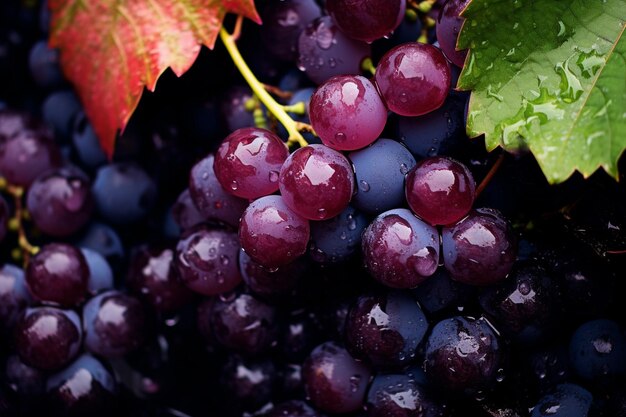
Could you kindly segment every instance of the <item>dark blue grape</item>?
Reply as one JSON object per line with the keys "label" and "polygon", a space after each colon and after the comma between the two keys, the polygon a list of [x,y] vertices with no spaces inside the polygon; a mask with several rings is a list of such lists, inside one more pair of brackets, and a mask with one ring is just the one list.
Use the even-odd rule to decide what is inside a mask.
{"label": "dark blue grape", "polygon": [[0,329],[3,332],[11,329],[25,308],[32,303],[32,298],[26,284],[24,272],[21,268],[10,264],[5,264],[0,267]]}
{"label": "dark blue grape", "polygon": [[442,321],[436,324],[429,337],[425,353],[425,370],[428,378],[447,390],[459,392],[474,393],[494,383],[502,360],[502,353],[500,343],[496,334],[484,319],[457,316]]}
{"label": "dark blue grape", "polygon": [[125,253],[121,239],[115,230],[106,224],[97,222],[92,222],[85,231],[78,239],[75,245],[96,251],[109,260],[116,258],[122,258]]}
{"label": "dark blue grape", "polygon": [[413,292],[414,295],[424,311],[433,314],[459,307],[466,303],[473,294],[472,287],[466,285],[453,280],[445,269],[439,268],[430,278],[418,286]]}
{"label": "dark blue grape", "polygon": [[12,389],[21,397],[27,398],[40,395],[44,390],[46,379],[45,373],[22,362],[17,355],[12,355],[8,357],[6,364],[6,378]]}
{"label": "dark blue grape", "polygon": [[428,329],[428,323],[424,314],[415,300],[400,291],[392,291],[385,294],[374,296],[360,296],[351,309],[346,324],[346,344],[349,350],[358,358],[365,359],[378,369],[399,368],[408,364],[414,360],[417,353],[417,349]]}
{"label": "dark blue grape", "polygon": [[104,290],[112,289],[114,283],[113,272],[109,264],[103,255],[91,249],[81,248],[81,250],[89,270],[88,286],[88,290],[90,294],[94,295]]}
{"label": "dark blue grape", "polygon": [[587,322],[580,326],[574,333],[570,342],[570,358],[574,369],[579,376],[589,379],[612,377],[626,373],[626,338],[617,322],[605,319],[600,319]]}
{"label": "dark blue grape", "polygon": [[48,125],[52,127],[56,140],[64,142],[71,138],[74,122],[82,107],[79,100],[73,91],[68,90],[51,93],[42,104],[42,118]]}
{"label": "dark blue grape", "polygon": [[408,374],[393,374],[387,375],[383,374],[375,377],[369,389],[366,402],[367,414],[370,417],[443,417],[448,415],[446,407],[435,400],[425,387]]}
{"label": "dark blue grape", "polygon": [[322,263],[336,263],[344,261],[348,259],[360,249],[361,243],[361,234],[368,224],[368,218],[363,214],[353,208],[353,207],[349,206],[336,216],[328,220],[315,222],[311,222],[311,239],[308,252],[310,256],[315,262]]}
{"label": "dark blue grape", "polygon": [[107,162],[107,157],[91,124],[84,113],[81,112],[75,117],[71,135],[72,143],[79,159],[85,167],[92,169],[96,169]]}
{"label": "dark blue grape", "polygon": [[357,192],[353,198],[352,203],[355,207],[368,213],[377,214],[405,205],[405,194],[404,190],[406,174],[415,166],[416,162],[414,158],[406,147],[396,141],[389,139],[379,139],[371,145],[363,149],[350,153],[349,158],[353,164],[356,176]]}
{"label": "dark blue grape", "polygon": [[326,342],[315,348],[304,364],[303,373],[307,395],[315,406],[323,411],[334,414],[354,412],[360,409],[363,405],[367,388],[371,375],[369,369],[361,363],[352,358],[349,353],[334,342]]}
{"label": "dark blue grape", "polygon": [[117,386],[114,378],[110,371],[97,359],[90,355],[84,354],[66,368],[49,377],[46,384],[47,395],[54,415],[71,417],[90,416],[102,416],[115,415],[114,411],[115,407]]}
{"label": "dark blue grape", "polygon": [[33,45],[29,55],[29,68],[32,76],[36,83],[40,86],[47,89],[57,88],[63,85],[64,79],[60,66],[59,59],[59,51],[49,47],[47,41],[42,40]]}
{"label": "dark blue grape", "polygon": [[115,290],[111,290],[94,297],[83,306],[83,324],[85,339],[85,346],[90,352],[105,357],[120,357],[138,348],[144,341],[146,335],[147,318],[140,302],[133,297]]}
{"label": "dark blue grape", "polygon": [[97,208],[101,215],[110,222],[118,224],[129,224],[141,220],[151,209],[155,202],[157,189],[154,182],[143,169],[133,163],[114,163],[101,167],[97,172],[92,189]]}
{"label": "dark blue grape", "polygon": [[190,195],[189,189],[185,189],[180,195],[172,207],[171,212],[172,217],[178,227],[183,231],[187,230],[197,225],[206,221],[206,217],[199,211]]}
{"label": "dark blue grape", "polygon": [[562,384],[557,386],[554,392],[541,398],[532,411],[531,417],[587,417],[592,404],[593,398],[590,392],[579,386],[572,384]]}
{"label": "dark blue grape", "polygon": [[220,106],[220,113],[229,133],[241,128],[256,126],[252,110],[248,110],[247,103],[254,97],[249,87],[239,86],[232,86],[224,95],[221,99]]}

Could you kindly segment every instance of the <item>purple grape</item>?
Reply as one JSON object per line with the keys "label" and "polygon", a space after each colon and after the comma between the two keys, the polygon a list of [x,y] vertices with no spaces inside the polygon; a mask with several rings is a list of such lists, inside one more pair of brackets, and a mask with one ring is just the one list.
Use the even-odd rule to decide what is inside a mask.
{"label": "purple grape", "polygon": [[467,167],[459,162],[447,157],[436,156],[419,161],[416,166],[409,171],[406,180],[406,198],[412,211],[425,221],[432,225],[449,225],[457,222],[467,215],[473,206],[476,192],[476,186],[473,176]]}
{"label": "purple grape", "polygon": [[14,325],[21,314],[32,302],[32,298],[26,283],[23,270],[15,265],[5,264],[0,267],[0,330],[10,330]]}
{"label": "purple grape", "polygon": [[361,70],[361,62],[371,55],[371,48],[367,43],[352,39],[343,34],[329,16],[322,16],[310,23],[300,34],[298,41],[298,66],[315,84],[320,84],[335,75],[350,74],[359,74]]}
{"label": "purple grape", "polygon": [[272,398],[276,377],[276,370],[273,362],[267,359],[245,359],[237,355],[231,355],[222,368],[219,381],[225,395],[231,400],[231,404],[236,404],[236,408],[250,409],[254,409],[269,402]]}
{"label": "purple grape", "polygon": [[241,353],[256,354],[268,350],[277,339],[277,313],[273,307],[247,294],[239,294],[227,299],[217,298],[211,312],[211,323],[215,338],[221,345]]}
{"label": "purple grape", "polygon": [[352,358],[348,352],[333,342],[326,342],[316,347],[304,364],[303,373],[307,395],[312,403],[322,411],[334,414],[354,412],[360,409],[363,405],[367,388],[371,375],[369,369],[361,363]]}
{"label": "purple grape", "polygon": [[515,260],[517,251],[516,238],[510,225],[498,211],[490,209],[481,208],[473,211],[466,217],[455,225],[443,228],[442,234],[444,265],[454,280],[471,285],[491,285],[504,279],[510,271]]}
{"label": "purple grape", "polygon": [[388,109],[402,116],[419,116],[437,109],[444,103],[450,88],[450,73],[449,64],[441,52],[435,46],[414,42],[399,45],[388,51],[379,62],[375,76],[376,83]]}
{"label": "purple grape", "polygon": [[145,338],[147,317],[140,302],[132,296],[113,290],[98,295],[89,300],[83,307],[83,324],[85,344],[86,349],[95,354],[109,358],[123,356],[136,349],[142,344]]}
{"label": "purple grape", "polygon": [[371,42],[389,35],[396,29],[401,22],[404,16],[406,8],[406,0],[327,0],[326,5],[329,14],[340,29],[349,37],[367,42]]}
{"label": "purple grape", "polygon": [[626,338],[618,323],[612,320],[599,319],[586,322],[579,327],[572,336],[569,347],[570,360],[576,373],[582,377],[590,380],[615,377],[626,374]]}
{"label": "purple grape", "polygon": [[546,395],[539,400],[537,404],[533,407],[531,417],[587,417],[592,406],[593,400],[591,393],[578,385],[570,384],[559,384],[551,393]]}
{"label": "purple grape", "polygon": [[239,256],[239,266],[243,279],[249,289],[260,298],[273,302],[286,301],[293,297],[307,269],[307,263],[303,257],[299,258],[288,264],[274,270],[264,267],[250,258],[245,251],[241,250]]}
{"label": "purple grape", "polygon": [[45,373],[22,362],[17,355],[12,355],[8,357],[6,364],[6,378],[12,389],[19,395],[27,398],[30,397],[37,396],[43,393],[46,379]]}
{"label": "purple grape", "polygon": [[305,253],[310,235],[309,222],[288,208],[281,196],[272,195],[258,199],[249,205],[242,217],[239,232],[241,246],[252,259],[266,268],[275,268],[289,264]]}
{"label": "purple grape", "polygon": [[99,253],[93,250],[85,248],[80,249],[83,255],[89,270],[88,287],[88,291],[92,296],[102,291],[112,289],[114,284],[113,277],[113,272],[107,260]]}
{"label": "purple grape", "polygon": [[216,153],[213,166],[215,175],[226,192],[241,198],[253,199],[274,193],[278,190],[278,182],[279,170],[289,155],[289,150],[283,141],[272,132],[265,129],[253,128],[238,129],[225,138],[219,147]]}
{"label": "purple grape", "polygon": [[312,21],[321,15],[321,10],[314,0],[287,0],[276,2],[267,2],[262,12],[261,17],[264,23],[261,29],[261,36],[264,46],[275,56],[285,61],[295,61],[297,57],[297,43],[298,37],[305,27]]}
{"label": "purple grape", "polygon": [[8,222],[11,215],[8,205],[6,201],[2,195],[0,195],[0,242],[2,242],[6,236],[8,227]]}
{"label": "purple grape", "polygon": [[32,118],[29,114],[12,110],[4,109],[0,109],[0,144],[4,141],[26,130],[37,130],[41,129],[41,125]]}
{"label": "purple grape", "polygon": [[412,362],[415,358],[417,349],[428,329],[428,324],[422,311],[416,301],[406,294],[397,291],[393,291],[388,293],[375,296],[361,296],[351,308],[346,325],[346,344],[348,348],[355,356],[366,360],[378,369],[400,368]]}
{"label": "purple grape", "polygon": [[496,334],[485,320],[458,316],[441,321],[435,325],[428,339],[425,354],[424,368],[429,379],[433,381],[446,390],[459,392],[474,393],[494,383],[502,360],[502,351]]}
{"label": "purple grape", "polygon": [[361,237],[363,230],[367,227],[368,217],[349,206],[337,216],[330,219],[311,223],[311,242],[309,250],[310,258],[316,262],[323,264],[337,263],[346,261],[353,255],[359,251],[361,244]]}
{"label": "purple grape", "polygon": [[0,142],[0,174],[11,184],[28,188],[39,175],[46,171],[60,166],[61,162],[61,156],[58,147],[45,131],[41,130],[22,130],[5,140]]}
{"label": "purple grape", "polygon": [[229,193],[221,186],[214,172],[214,156],[210,154],[195,164],[190,173],[189,182],[189,192],[192,200],[204,218],[224,223],[235,227],[239,224],[239,220],[247,206],[248,202]]}
{"label": "purple grape", "polygon": [[263,417],[323,417],[323,415],[319,413],[302,401],[296,400],[291,400],[277,405]]}
{"label": "purple grape", "polygon": [[410,374],[383,374],[375,377],[368,391],[366,405],[368,417],[446,417],[448,413],[445,406],[434,400],[431,394],[417,381]]}
{"label": "purple grape", "polygon": [[46,389],[53,414],[70,417],[91,416],[102,416],[115,415],[117,386],[114,378],[110,371],[97,359],[90,355],[84,354],[77,359],[66,368],[49,377],[46,384]]}
{"label": "purple grape", "polygon": [[280,352],[282,357],[287,360],[296,363],[301,363],[308,356],[311,351],[321,340],[320,326],[316,320],[316,316],[305,309],[295,310],[290,312],[284,324],[279,343]]}
{"label": "purple grape", "polygon": [[394,140],[380,138],[369,147],[350,153],[348,156],[354,167],[356,178],[357,191],[352,200],[352,204],[357,208],[371,214],[377,214],[405,205],[405,177],[407,173],[416,163],[415,159],[406,147]]}
{"label": "purple grape", "polygon": [[279,182],[280,190],[284,203],[293,211],[306,219],[315,220],[325,220],[336,216],[346,209],[353,193],[354,187],[354,174],[350,162],[341,153],[323,145],[309,145],[293,152],[281,168]]}
{"label": "purple grape", "polygon": [[81,251],[73,246],[61,243],[53,243],[44,246],[30,261],[26,269],[26,281],[33,296],[42,301],[57,304],[66,307],[78,305],[84,300],[88,291],[89,276],[90,274],[88,265]]}
{"label": "purple grape", "polygon": [[220,112],[226,126],[228,132],[232,132],[238,129],[256,126],[252,112],[247,109],[247,104],[249,100],[253,98],[253,94],[249,87],[245,86],[232,86],[221,99],[220,108]]}
{"label": "purple grape", "polygon": [[387,110],[374,85],[367,79],[359,75],[342,75],[332,77],[319,86],[310,99],[309,112],[312,126],[324,145],[337,150],[353,150],[363,148],[375,141],[383,131],[387,118]]}
{"label": "purple grape", "polygon": [[199,211],[191,197],[189,189],[185,189],[179,196],[172,207],[172,215],[174,220],[183,232],[184,231],[204,222],[206,219],[203,214]]}
{"label": "purple grape", "polygon": [[437,229],[416,218],[408,209],[395,209],[380,214],[365,230],[363,234],[362,248],[365,264],[372,276],[378,281],[387,286],[394,288],[414,288],[437,270],[439,259],[439,234]]}
{"label": "purple grape", "polygon": [[153,246],[142,246],[133,253],[126,282],[130,289],[147,301],[154,309],[160,312],[171,312],[179,309],[192,300],[193,293],[179,280],[178,272],[173,262],[175,254],[173,249]]}
{"label": "purple grape", "polygon": [[177,244],[176,253],[176,267],[180,277],[184,284],[193,291],[205,295],[215,295],[224,293],[232,290],[241,282],[242,278],[238,268],[238,258],[240,247],[239,240],[235,232],[218,229],[210,229],[204,226],[200,226],[187,232]]}
{"label": "purple grape", "polygon": [[467,50],[458,51],[456,48],[459,33],[465,19],[459,15],[466,8],[471,0],[447,0],[441,9],[437,18],[436,31],[437,39],[442,50],[448,60],[458,67],[462,68],[467,54]]}
{"label": "purple grape", "polygon": [[42,370],[52,370],[60,368],[67,364],[78,354],[82,337],[79,317],[75,312],[68,310],[62,310],[50,307],[39,307],[26,310],[25,314],[17,322],[15,330],[15,345],[16,351],[22,361],[26,364]]}
{"label": "purple grape", "polygon": [[89,179],[84,173],[77,168],[69,166],[64,168],[45,172],[34,181],[28,191],[26,203],[34,224],[43,232],[54,237],[66,237],[72,235],[88,223],[92,215],[94,203],[90,188]]}

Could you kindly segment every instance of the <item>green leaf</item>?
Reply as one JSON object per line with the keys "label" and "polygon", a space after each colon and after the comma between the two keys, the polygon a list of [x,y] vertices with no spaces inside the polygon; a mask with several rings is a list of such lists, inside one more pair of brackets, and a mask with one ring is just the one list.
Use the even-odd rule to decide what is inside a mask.
{"label": "green leaf", "polygon": [[467,129],[470,137],[484,133],[489,150],[499,146],[512,151],[528,148],[535,156],[550,182],[564,182],[576,169],[587,177],[600,167],[617,178],[617,162],[626,145],[626,40],[624,34],[626,19],[626,0],[473,0],[464,12],[465,21],[459,40],[459,49],[471,48],[458,84],[460,88],[473,90],[470,100]]}

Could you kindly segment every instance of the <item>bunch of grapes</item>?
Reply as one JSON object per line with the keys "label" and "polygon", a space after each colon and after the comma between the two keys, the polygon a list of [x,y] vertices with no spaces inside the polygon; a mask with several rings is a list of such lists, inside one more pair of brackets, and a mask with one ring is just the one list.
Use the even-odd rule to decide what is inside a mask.
{"label": "bunch of grapes", "polygon": [[273,108],[252,92],[229,66],[224,49],[204,53],[181,80],[165,72],[155,94],[146,94],[126,130],[118,138],[112,160],[107,157],[80,102],[60,71],[57,52],[47,46],[48,4],[12,1],[0,5],[0,406],[0,416],[287,417],[543,417],[626,417],[626,334],[618,289],[625,270],[619,245],[625,245],[626,188],[601,174],[585,181],[577,176],[559,186],[548,186],[531,154],[486,153],[480,140],[465,137],[468,93],[455,88],[467,52],[455,49],[468,0],[280,0],[256,1],[265,25],[244,25],[238,44],[254,73],[303,133],[300,142],[274,117]]}

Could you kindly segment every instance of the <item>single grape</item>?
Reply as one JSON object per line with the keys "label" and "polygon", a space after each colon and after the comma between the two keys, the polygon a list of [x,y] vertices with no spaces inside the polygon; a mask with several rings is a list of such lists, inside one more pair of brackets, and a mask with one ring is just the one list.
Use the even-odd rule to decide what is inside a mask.
{"label": "single grape", "polygon": [[178,197],[171,210],[172,216],[175,222],[182,231],[187,230],[206,221],[205,216],[199,211],[190,195],[189,189],[185,189]]}
{"label": "single grape", "polygon": [[247,294],[239,294],[227,299],[218,298],[213,306],[210,318],[214,336],[220,344],[235,351],[250,354],[257,354],[268,350],[276,341],[278,328],[277,323],[277,313],[275,308]]}
{"label": "single grape", "polygon": [[272,398],[277,375],[273,361],[266,359],[249,359],[243,358],[238,355],[230,355],[221,370],[219,381],[225,396],[238,408],[252,410],[269,402]]}
{"label": "single grape", "polygon": [[459,15],[466,8],[471,0],[447,0],[441,9],[437,18],[436,31],[437,39],[442,50],[448,60],[458,67],[463,67],[465,59],[467,55],[467,50],[457,50],[457,40],[462,26],[465,19]]}
{"label": "single grape", "polygon": [[115,379],[111,372],[96,358],[87,354],[83,354],[66,368],[49,377],[46,384],[46,389],[52,411],[55,415],[71,417],[90,416],[103,416],[114,415],[117,401],[117,387]]}
{"label": "single grape", "polygon": [[282,60],[289,61],[295,61],[297,57],[297,41],[300,34],[309,23],[321,15],[321,10],[314,0],[289,0],[277,2],[267,2],[264,9],[262,10],[261,17],[264,23],[261,29],[261,38],[265,47],[274,55]]}
{"label": "single grape", "polygon": [[424,368],[428,377],[442,388],[452,391],[474,393],[494,383],[503,358],[502,350],[497,335],[484,319],[456,316],[439,322],[434,327],[428,338],[425,354]]}
{"label": "single grape", "polygon": [[337,25],[345,34],[354,39],[371,42],[389,35],[396,29],[401,22],[404,16],[406,8],[406,0],[327,0],[326,5],[329,14]]}
{"label": "single grape", "polygon": [[353,193],[354,187],[354,174],[350,162],[341,153],[323,145],[309,145],[293,152],[286,161],[280,171],[279,184],[280,190],[284,203],[297,214],[307,219],[314,220],[324,220],[334,217],[346,209]]}
{"label": "single grape", "polygon": [[334,414],[354,412],[360,409],[363,405],[371,374],[368,368],[361,363],[352,358],[348,352],[333,342],[326,342],[316,347],[304,364],[303,373],[307,395],[315,406],[323,411]]}
{"label": "single grape", "polygon": [[130,289],[143,298],[158,311],[168,312],[178,310],[192,299],[192,292],[180,281],[177,270],[173,262],[175,253],[173,249],[154,246],[142,246],[135,250],[131,259],[130,266],[126,282]]}
{"label": "single grape", "polygon": [[143,169],[133,163],[113,163],[101,167],[97,172],[92,189],[98,211],[106,220],[112,223],[124,225],[139,221],[151,210],[155,202],[157,190],[154,182]]}
{"label": "single grape", "polygon": [[281,196],[271,195],[255,200],[245,211],[242,217],[239,232],[241,246],[252,259],[267,268],[275,268],[289,264],[306,252],[310,234],[309,222],[291,210],[285,203]]}
{"label": "single grape", "polygon": [[226,137],[220,145],[215,155],[213,167],[215,175],[222,186],[229,193],[242,198],[253,199],[271,194],[278,190],[278,184],[279,170],[289,155],[289,150],[283,141],[271,131],[259,128],[243,128],[235,131]]}
{"label": "single grape", "polygon": [[248,109],[247,103],[253,98],[253,94],[249,87],[235,85],[226,91],[220,102],[220,113],[228,132],[232,132],[238,129],[255,126],[254,117],[251,110]]}
{"label": "single grape", "polygon": [[61,165],[61,156],[57,146],[48,135],[48,133],[42,130],[22,130],[0,142],[0,175],[4,177],[10,184],[18,186],[29,187],[38,176],[46,171]]}
{"label": "single grape", "polygon": [[44,122],[51,126],[56,140],[60,142],[66,142],[71,136],[75,119],[82,109],[79,99],[73,91],[69,90],[62,90],[51,93],[45,100],[42,105],[42,117]]}
{"label": "single grape", "polygon": [[376,140],[384,129],[387,119],[387,110],[374,85],[367,79],[359,75],[339,75],[328,79],[316,89],[310,100],[309,111],[312,126],[324,145],[337,150],[353,150],[363,148]]}
{"label": "single grape", "polygon": [[346,325],[346,346],[355,357],[365,359],[377,369],[398,369],[412,362],[417,354],[417,349],[428,329],[428,323],[424,314],[415,300],[403,293],[396,290],[376,296],[360,296],[351,308]]}
{"label": "single grape", "polygon": [[41,87],[47,89],[52,89],[57,88],[63,85],[64,79],[59,60],[59,50],[50,48],[46,40],[41,40],[34,44],[30,52],[28,62],[31,75],[37,84]]}
{"label": "single grape", "polygon": [[377,67],[375,77],[376,83],[388,109],[402,116],[419,116],[437,109],[443,104],[449,92],[451,79],[449,65],[440,50],[431,45],[414,42],[398,45],[386,53],[381,59]]}
{"label": "single grape", "polygon": [[3,264],[0,268],[0,326],[1,334],[11,329],[21,314],[28,306],[32,304],[32,298],[27,286],[23,270],[15,265],[9,264]]}
{"label": "single grape", "polygon": [[79,248],[84,257],[89,271],[88,286],[88,291],[91,295],[95,295],[100,292],[111,289],[113,288],[114,284],[113,272],[109,264],[103,255],[91,249],[83,248]]}
{"label": "single grape", "polygon": [[394,209],[381,214],[363,231],[362,250],[365,264],[370,274],[378,281],[387,286],[394,288],[414,288],[437,270],[439,259],[439,234],[436,228],[429,225],[417,218],[408,209]]}
{"label": "single grape", "polygon": [[626,374],[626,338],[618,323],[612,320],[599,319],[586,322],[575,331],[571,339],[569,349],[571,362],[577,374],[586,379],[593,379],[613,377]]}
{"label": "single grape", "polygon": [[35,120],[27,113],[6,109],[0,109],[0,143],[5,140],[17,135],[26,130],[41,130],[42,128],[39,122]]}
{"label": "single grape", "polygon": [[406,198],[412,211],[425,221],[432,225],[449,225],[457,222],[467,215],[473,206],[476,192],[476,186],[473,176],[467,167],[461,163],[448,157],[436,156],[419,161],[407,174],[406,183]]}
{"label": "single grape", "polygon": [[338,215],[330,219],[311,223],[311,241],[309,251],[310,258],[319,263],[324,264],[338,263],[346,261],[360,250],[361,242],[361,237],[363,230],[368,226],[368,218],[363,214],[353,208],[353,207],[349,206]]}
{"label": "single grape", "polygon": [[56,304],[67,307],[78,305],[83,301],[87,293],[90,273],[88,265],[81,251],[75,247],[61,243],[52,243],[44,246],[29,262],[26,269],[26,281],[33,296],[42,301]]}
{"label": "single grape", "polygon": [[189,180],[189,192],[192,200],[203,217],[208,220],[212,220],[235,226],[239,225],[239,220],[247,206],[248,202],[229,193],[222,187],[217,178],[214,171],[214,155],[210,154],[195,164],[191,170]]}
{"label": "single grape", "polygon": [[41,395],[43,393],[46,380],[46,376],[44,372],[23,363],[17,355],[10,355],[6,362],[6,379],[10,386],[20,397],[27,398]]}
{"label": "single grape", "polygon": [[298,309],[289,312],[280,335],[280,339],[278,345],[282,358],[296,364],[301,364],[306,358],[314,347],[322,341],[322,337],[327,335],[322,335],[320,331],[320,327],[315,315],[305,309]]}
{"label": "single grape", "polygon": [[352,204],[357,208],[371,214],[377,214],[405,205],[405,176],[412,169],[416,162],[414,158],[406,147],[394,140],[381,138],[368,147],[351,153],[348,156],[354,167],[356,178],[357,191],[352,200]]}
{"label": "single grape", "polygon": [[80,112],[75,118],[71,136],[73,146],[79,159],[86,168],[95,169],[107,163],[107,157],[91,124],[84,113]]}
{"label": "single grape", "polygon": [[515,260],[517,251],[516,238],[510,225],[498,211],[490,209],[481,208],[473,211],[458,223],[449,227],[444,227],[442,231],[443,253],[445,268],[449,271],[452,278],[460,282],[471,285],[488,285],[496,283],[505,278],[510,271]]}
{"label": "single grape", "polygon": [[113,289],[94,297],[83,306],[83,323],[85,346],[88,351],[104,357],[110,358],[123,356],[136,349],[143,343],[146,333],[147,318],[142,305],[137,299]]}
{"label": "single grape", "polygon": [[240,247],[239,240],[235,232],[219,229],[211,229],[205,226],[201,226],[190,230],[182,236],[176,247],[175,264],[179,275],[184,284],[193,291],[205,295],[215,295],[231,291],[240,283],[242,279],[237,263]]}
{"label": "single grape", "polygon": [[474,297],[473,287],[467,286],[451,279],[450,274],[443,268],[438,268],[436,272],[427,280],[414,289],[413,293],[423,310],[427,313],[434,314],[455,309],[461,308]]}
{"label": "single grape", "polygon": [[435,400],[430,392],[421,384],[408,374],[382,374],[375,377],[368,391],[366,405],[368,417],[444,417],[448,415],[446,407]]}
{"label": "single grape", "polygon": [[124,256],[125,252],[120,238],[116,231],[106,224],[92,221],[76,242],[76,246],[87,248],[98,252],[108,260],[115,259],[120,259]]}
{"label": "single grape", "polygon": [[239,267],[244,281],[249,289],[259,298],[273,302],[288,301],[294,296],[307,270],[308,265],[305,258],[301,257],[288,264],[276,269],[269,269],[254,261],[245,251],[241,250],[239,254]]}
{"label": "single grape", "polygon": [[50,307],[40,307],[36,308],[29,308],[16,324],[15,335],[15,349],[21,360],[26,364],[42,370],[52,370],[60,368],[69,363],[79,352],[82,336],[80,319],[75,312],[68,310],[62,310]]}
{"label": "single grape", "polygon": [[542,397],[532,410],[531,417],[587,417],[592,405],[593,398],[590,392],[580,386],[572,384],[561,384],[556,387],[553,392]]}
{"label": "single grape", "polygon": [[298,66],[315,84],[320,84],[335,75],[350,74],[359,74],[361,70],[361,62],[371,55],[371,48],[367,43],[352,39],[343,34],[329,16],[322,16],[310,23],[300,34],[298,41]]}
{"label": "single grape", "polygon": [[33,183],[27,193],[26,204],[34,224],[43,232],[54,237],[66,237],[75,233],[88,223],[92,216],[94,202],[90,188],[89,179],[82,171],[72,166],[44,172]]}

